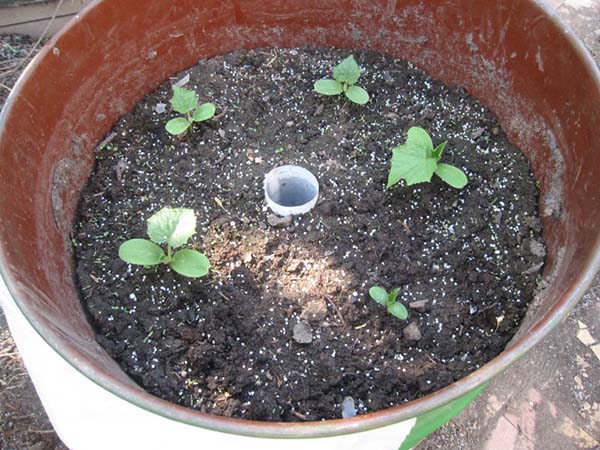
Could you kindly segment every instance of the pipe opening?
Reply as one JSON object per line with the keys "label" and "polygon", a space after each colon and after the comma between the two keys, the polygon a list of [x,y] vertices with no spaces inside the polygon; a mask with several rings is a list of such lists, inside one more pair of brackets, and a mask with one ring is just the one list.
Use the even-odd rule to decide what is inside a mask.
{"label": "pipe opening", "polygon": [[317,178],[309,171],[299,166],[287,165],[272,169],[265,177],[264,184],[265,196],[267,203],[271,210],[277,214],[282,216],[302,214],[311,210],[315,205],[318,197],[319,187]]}

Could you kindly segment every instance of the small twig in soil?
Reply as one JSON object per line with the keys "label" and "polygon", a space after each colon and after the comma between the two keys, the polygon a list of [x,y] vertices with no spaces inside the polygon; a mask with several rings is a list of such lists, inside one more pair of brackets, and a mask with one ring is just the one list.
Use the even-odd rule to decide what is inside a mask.
{"label": "small twig in soil", "polygon": [[226,107],[224,107],[222,112],[214,116],[213,115],[213,120],[216,119],[218,119],[225,115],[228,109],[227,105]]}
{"label": "small twig in soil", "polygon": [[498,301],[497,301],[492,304],[482,309],[478,310],[476,314],[478,315],[492,308],[498,304]]}
{"label": "small twig in soil", "polygon": [[149,332],[145,338],[143,340],[144,343],[147,343],[153,335],[154,334],[154,330],[152,326]]}
{"label": "small twig in soil", "polygon": [[225,159],[227,156],[227,154],[224,154],[215,161],[215,166],[217,166],[221,164]]}
{"label": "small twig in soil", "polygon": [[12,88],[11,88],[7,86],[2,83],[0,83],[0,87],[4,88],[10,92],[12,92]]}
{"label": "small twig in soil", "polygon": [[412,232],[406,221],[406,219],[404,219],[401,223],[407,232],[408,233],[410,234]]}
{"label": "small twig in soil", "polygon": [[[0,67],[3,66],[11,66],[9,65],[17,66],[15,65],[19,63],[22,58],[16,58],[7,60],[3,61],[0,61]],[[12,69],[12,67],[9,67],[9,69]]]}
{"label": "small twig in soil", "polygon": [[55,433],[55,431],[54,429],[42,430],[33,429],[29,428],[27,431],[31,433],[40,434],[48,434]]}
{"label": "small twig in soil", "polygon": [[232,300],[220,291],[217,291],[219,295],[225,299],[225,300],[230,301]]}
{"label": "small twig in soil", "polygon": [[214,200],[217,205],[227,213],[229,213],[229,212],[224,206],[221,200],[217,197],[215,197]]}
{"label": "small twig in soil", "polygon": [[543,267],[544,263],[545,262],[541,262],[522,272],[522,275],[529,275],[533,274],[537,272]]}
{"label": "small twig in soil", "polygon": [[3,80],[9,77],[10,74],[13,73],[13,69],[18,65],[16,64],[12,64],[14,65],[4,67],[0,67],[0,80]]}
{"label": "small twig in soil", "polygon": [[340,320],[341,320],[345,327],[348,327],[348,324],[342,314],[335,302],[328,298],[328,302],[333,308],[337,314]]}
{"label": "small twig in soil", "polygon": [[266,67],[270,67],[278,58],[279,55],[277,54],[275,54],[272,59],[267,62]]}
{"label": "small twig in soil", "polygon": [[357,343],[359,342],[360,338],[361,337],[357,337],[353,342],[351,347],[350,349],[350,353],[352,354],[355,348]]}
{"label": "small twig in soil", "polygon": [[294,411],[292,414],[298,418],[302,420],[307,420],[307,417],[303,414],[299,413],[301,412]]}
{"label": "small twig in soil", "polygon": [[105,148],[117,135],[115,132],[111,132],[97,147],[97,150],[101,150]]}
{"label": "small twig in soil", "polygon": [[34,414],[31,414],[27,415],[15,416],[11,417],[11,420],[15,420],[15,421],[27,419],[35,416],[32,415]]}
{"label": "small twig in soil", "polygon": [[7,398],[3,398],[3,407],[5,408],[5,412],[8,408],[9,412],[11,412],[15,413],[19,411],[19,409],[12,403]]}
{"label": "small twig in soil", "polygon": [[436,364],[440,364],[438,360],[437,362],[431,355],[427,354],[425,355],[432,363]]}

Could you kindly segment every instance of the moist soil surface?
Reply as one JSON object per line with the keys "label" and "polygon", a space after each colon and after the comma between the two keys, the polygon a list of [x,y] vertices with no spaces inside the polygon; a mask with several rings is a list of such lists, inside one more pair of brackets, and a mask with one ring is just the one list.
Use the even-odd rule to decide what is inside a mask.
{"label": "moist soil surface", "polygon": [[[333,66],[349,54],[332,49],[305,49],[241,51],[209,59],[165,82],[125,115],[96,151],[97,164],[83,193],[73,236],[78,286],[98,340],[124,371],[148,392],[178,404],[214,414],[264,421],[296,421],[341,418],[344,398],[351,397],[359,414],[376,411],[421,397],[461,378],[499,354],[514,334],[534,293],[545,252],[537,210],[537,188],[526,159],[507,139],[493,114],[461,89],[434,81],[409,63],[374,52],[353,52],[364,71],[358,83],[372,95],[367,106],[352,105],[342,97],[324,97],[313,92],[314,80],[330,77]],[[117,257],[118,246],[127,239],[146,237],[145,220],[164,206],[194,208],[199,224],[190,245],[206,253],[212,263],[209,276],[199,279],[186,279],[164,266],[149,268],[128,265]],[[431,183],[385,189],[392,148],[404,142],[410,126],[421,126],[431,133],[435,144],[448,140],[442,161],[459,167],[469,176],[468,186],[458,191],[434,176]],[[270,169],[283,164],[298,164],[314,172],[320,183],[319,202],[312,212],[275,227],[263,200],[263,177]],[[217,105],[217,115],[180,139],[166,133],[165,122],[177,116],[168,106],[173,82],[188,80],[186,86]],[[401,289],[399,298],[409,309],[408,321],[397,320],[367,295],[372,285]]]}

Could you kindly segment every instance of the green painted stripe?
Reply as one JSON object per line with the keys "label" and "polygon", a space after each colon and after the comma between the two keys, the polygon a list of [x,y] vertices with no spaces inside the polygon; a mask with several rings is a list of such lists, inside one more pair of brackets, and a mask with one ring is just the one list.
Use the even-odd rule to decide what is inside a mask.
{"label": "green painted stripe", "polygon": [[461,412],[487,387],[489,382],[471,391],[459,398],[445,405],[418,417],[416,423],[407,437],[398,450],[409,450],[419,443],[423,439],[431,433],[449,421]]}

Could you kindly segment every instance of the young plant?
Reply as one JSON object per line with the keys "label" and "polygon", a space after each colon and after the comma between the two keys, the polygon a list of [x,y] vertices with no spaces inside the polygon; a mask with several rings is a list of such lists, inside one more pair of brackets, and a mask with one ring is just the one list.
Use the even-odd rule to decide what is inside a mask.
{"label": "young plant", "polygon": [[424,182],[430,182],[434,173],[451,186],[458,189],[462,188],[469,182],[463,171],[454,166],[439,162],[447,142],[443,142],[434,148],[431,137],[423,128],[413,127],[408,130],[408,138],[405,144],[393,149],[390,172],[388,177],[387,188],[391,187],[402,179],[406,181],[407,186]]}
{"label": "young plant", "polygon": [[361,87],[356,85],[361,74],[361,70],[353,56],[351,55],[338,64],[333,70],[333,79],[324,79],[316,81],[314,85],[314,90],[318,93],[331,96],[344,93],[347,98],[354,103],[362,105],[366,104],[369,99],[369,95],[366,90]]}
{"label": "young plant", "polygon": [[[210,262],[205,255],[193,249],[182,249],[174,253],[174,249],[178,248],[186,244],[189,239],[196,231],[196,218],[193,210],[184,208],[171,208],[165,207],[148,219],[147,224],[147,233],[151,240],[141,239],[131,239],[121,244],[118,251],[119,257],[127,263],[146,266],[154,266],[162,263],[168,265],[176,272],[184,276],[193,278],[205,276],[209,272]],[[165,254],[160,244],[167,243],[167,253]]]}
{"label": "young plant", "polygon": [[408,317],[408,312],[405,306],[400,302],[396,300],[400,290],[399,288],[394,289],[389,293],[383,288],[379,286],[374,286],[369,289],[369,294],[373,300],[386,307],[389,313],[401,320],[406,320]]}
{"label": "young plant", "polygon": [[184,116],[175,118],[167,122],[166,129],[170,134],[177,135],[181,135],[191,127],[194,122],[200,122],[208,120],[214,116],[216,109],[215,105],[211,103],[206,103],[199,105],[199,99],[198,95],[195,91],[182,88],[178,86],[173,86],[173,96],[170,101],[173,109]]}

